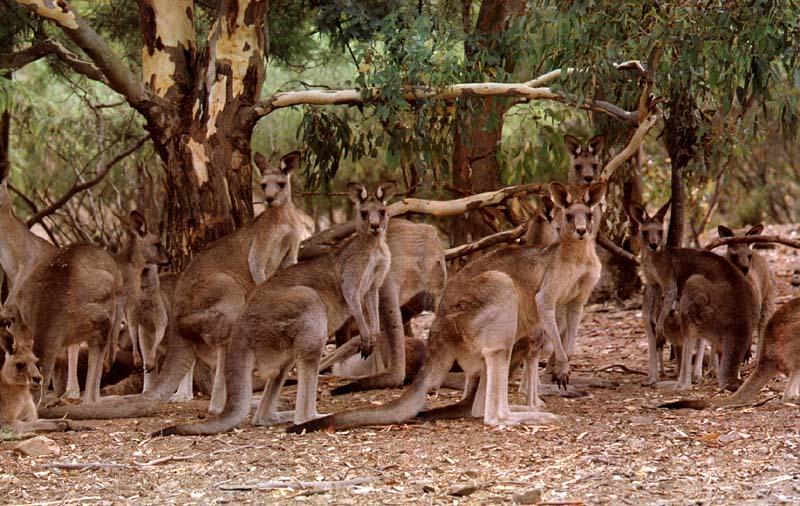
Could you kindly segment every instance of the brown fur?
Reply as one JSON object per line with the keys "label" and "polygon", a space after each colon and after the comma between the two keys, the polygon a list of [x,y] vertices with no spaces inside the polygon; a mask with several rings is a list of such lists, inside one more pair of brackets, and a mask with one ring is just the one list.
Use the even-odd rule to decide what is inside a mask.
{"label": "brown fur", "polygon": [[[326,339],[352,314],[360,330],[362,355],[369,354],[379,330],[378,293],[389,268],[391,256],[385,237],[388,224],[385,203],[390,196],[389,185],[383,183],[372,193],[359,184],[348,186],[356,206],[356,235],[346,240],[333,254],[318,257],[280,271],[256,289],[248,300],[235,324],[227,353],[235,363],[244,365],[226,370],[228,397],[224,410],[219,416],[200,423],[167,427],[156,434],[214,434],[229,430],[238,425],[249,412],[252,393],[251,375],[254,364],[266,382],[261,401],[253,421],[255,425],[271,425],[286,420],[276,411],[281,389],[288,373],[296,363],[298,380],[296,407],[292,417],[296,424],[316,418],[316,393],[319,361]],[[369,323],[362,308],[362,300],[366,307]]]}
{"label": "brown fur", "polygon": [[736,267],[724,258],[707,251],[663,246],[663,210],[651,218],[640,204],[632,204],[630,216],[640,224],[643,242],[642,255],[642,269],[648,284],[657,285],[663,296],[655,334],[663,332],[664,321],[676,310],[683,340],[679,377],[676,386],[670,383],[662,386],[689,389],[692,381],[692,358],[698,339],[705,338],[715,347],[722,350],[722,362],[718,377],[719,387],[734,390],[739,386],[738,372],[757,319],[758,307],[755,291]]}
{"label": "brown fur", "polygon": [[567,384],[569,377],[569,366],[556,323],[556,308],[563,305],[568,308],[568,333],[576,333],[583,306],[600,274],[600,263],[594,251],[595,222],[592,209],[601,199],[606,186],[601,182],[591,186],[587,197],[569,201],[566,187],[558,183],[551,183],[551,197],[562,210],[560,233],[561,241],[543,249],[519,246],[497,250],[472,262],[448,281],[431,329],[424,365],[411,385],[400,398],[382,406],[343,412],[289,427],[290,433],[402,422],[415,415],[424,407],[427,392],[440,386],[455,359],[465,372],[467,379],[466,392],[478,389],[472,412],[473,416],[481,416],[486,424],[546,423],[558,420],[555,415],[541,412],[534,408],[520,407],[522,412],[514,411],[507,401],[508,365],[514,342],[540,325],[546,330],[557,356],[556,377],[559,384]]}
{"label": "brown fur", "polygon": [[[295,263],[300,240],[300,223],[291,200],[291,173],[299,163],[299,152],[293,152],[284,156],[277,168],[271,166],[265,157],[257,153],[253,159],[261,172],[261,184],[266,210],[245,227],[217,240],[195,257],[180,276],[173,295],[171,331],[168,335],[166,359],[152,389],[145,394],[108,402],[92,407],[68,406],[47,411],[48,416],[66,416],[83,419],[110,418],[145,416],[173,395],[181,380],[186,378],[197,358],[218,366],[209,411],[220,412],[225,402],[224,382],[225,360],[223,351],[230,336],[230,330],[247,297],[258,284],[271,276],[278,268]],[[247,365],[233,363],[231,368],[239,368]]]}
{"label": "brown fur", "polygon": [[729,406],[749,403],[756,399],[762,388],[772,379],[779,374],[787,375],[789,379],[783,398],[783,402],[797,402],[800,398],[800,298],[793,298],[777,309],[769,320],[764,330],[762,347],[757,357],[756,366],[745,381],[734,394],[727,397],[710,400],[684,400],[666,404],[660,407],[677,409],[682,408],[700,409],[710,406]]}

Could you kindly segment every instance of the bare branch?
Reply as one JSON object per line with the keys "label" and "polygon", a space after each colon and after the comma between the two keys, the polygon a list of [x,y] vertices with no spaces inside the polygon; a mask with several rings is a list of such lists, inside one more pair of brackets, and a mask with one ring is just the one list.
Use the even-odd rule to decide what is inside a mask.
{"label": "bare branch", "polygon": [[800,249],[800,241],[788,239],[775,235],[753,235],[749,236],[738,236],[718,239],[705,246],[704,249],[709,251],[721,246],[732,244],[770,243],[776,243],[791,247],[796,249]]}
{"label": "bare branch", "polygon": [[465,244],[445,250],[445,256],[447,260],[451,260],[463,256],[485,249],[498,244],[507,243],[512,243],[525,234],[528,225],[521,225],[516,228],[487,236],[475,242]]}
{"label": "bare branch", "polygon": [[603,169],[601,173],[601,179],[606,180],[610,179],[616,169],[636,153],[650,129],[653,127],[660,117],[660,114],[654,114],[645,122],[641,123],[634,133],[629,142],[622,151],[615,156]]}
{"label": "bare branch", "polygon": [[97,173],[94,178],[83,183],[73,185],[62,197],[46,208],[37,213],[27,221],[27,226],[30,227],[44,218],[54,213],[62,207],[76,194],[94,186],[100,182],[108,173],[112,167],[122,160],[138,150],[142,145],[150,139],[150,135],[148,133],[132,146],[119,154],[103,166],[102,170]]}
{"label": "bare branch", "polygon": [[631,253],[621,248],[605,236],[599,233],[595,242],[599,245],[615,256],[628,261],[637,265],[641,264],[640,263],[639,259]]}

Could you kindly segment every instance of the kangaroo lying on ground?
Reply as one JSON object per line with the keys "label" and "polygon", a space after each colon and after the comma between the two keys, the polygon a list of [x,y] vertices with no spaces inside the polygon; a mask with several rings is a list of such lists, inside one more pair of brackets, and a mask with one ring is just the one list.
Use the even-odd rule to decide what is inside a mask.
{"label": "kangaroo lying on ground", "polygon": [[557,416],[539,411],[534,407],[521,407],[515,412],[508,404],[508,388],[509,361],[514,343],[540,325],[546,330],[557,357],[555,375],[557,382],[563,386],[569,381],[569,366],[556,323],[556,308],[564,304],[567,308],[568,332],[576,332],[585,301],[600,275],[600,263],[595,253],[593,240],[596,226],[591,213],[604,194],[605,183],[591,185],[585,197],[570,201],[566,186],[551,182],[550,192],[554,202],[562,209],[560,235],[561,241],[544,249],[516,246],[495,251],[472,262],[448,281],[430,332],[424,365],[411,385],[400,398],[379,407],[372,407],[343,412],[292,426],[288,432],[311,431],[403,422],[420,412],[425,404],[428,391],[438,388],[454,361],[458,361],[467,378],[466,395],[477,389],[472,414],[482,418],[487,425],[509,425],[521,423],[551,423],[558,420]]}
{"label": "kangaroo lying on ground", "polygon": [[[725,257],[738,268],[755,288],[757,297],[760,302],[760,311],[757,326],[757,350],[761,348],[763,334],[768,321],[775,309],[775,283],[774,278],[769,268],[766,258],[760,254],[752,250],[750,244],[732,244],[727,246]],[[719,226],[718,233],[721,238],[734,237],[735,233],[727,227]],[[759,224],[748,230],[744,235],[760,235],[764,227]]]}
{"label": "kangaroo lying on ground", "polygon": [[757,397],[761,389],[772,379],[779,374],[787,375],[789,379],[783,397],[783,402],[797,402],[800,398],[800,298],[794,298],[780,306],[769,320],[764,330],[762,345],[757,356],[755,368],[734,394],[727,397],[708,400],[684,400],[665,404],[659,407],[678,409],[684,408],[700,409],[711,406],[727,406],[743,404],[751,402]]}
{"label": "kangaroo lying on ground", "polygon": [[[277,272],[271,279],[257,288],[248,300],[234,326],[233,334],[226,351],[231,366],[226,370],[227,402],[220,416],[194,424],[173,426],[160,430],[154,435],[169,435],[216,434],[237,427],[250,411],[252,392],[252,371],[254,364],[266,382],[261,401],[252,421],[256,425],[270,425],[286,421],[286,415],[276,411],[284,379],[296,363],[298,380],[296,405],[292,420],[297,424],[317,418],[316,393],[320,355],[328,337],[352,315],[357,323],[361,336],[361,355],[368,355],[379,331],[378,292],[389,268],[391,256],[385,237],[388,220],[385,203],[393,193],[394,184],[383,183],[370,193],[361,184],[351,183],[347,186],[356,205],[356,235],[343,242],[333,254],[317,257]],[[366,307],[369,323],[363,314],[362,299]]]}
{"label": "kangaroo lying on ground", "polygon": [[201,358],[211,366],[217,365],[209,411],[219,413],[225,405],[224,347],[230,336],[230,331],[249,294],[279,268],[295,264],[300,240],[300,222],[291,199],[291,172],[299,165],[300,153],[296,151],[283,156],[277,168],[273,167],[263,155],[256,153],[254,160],[261,173],[261,188],[264,195],[265,211],[246,226],[214,242],[196,256],[180,276],[173,297],[172,309],[173,313],[172,330],[168,335],[166,359],[154,385],[146,394],[111,400],[93,407],[67,406],[47,411],[47,416],[67,416],[78,419],[115,418],[145,416],[173,395],[181,381],[191,369],[196,359]]}
{"label": "kangaroo lying on ground", "polygon": [[[739,370],[757,320],[759,309],[755,290],[738,269],[726,259],[707,251],[687,248],[674,248],[663,245],[663,208],[652,218],[641,205],[633,203],[630,208],[631,216],[641,226],[642,250],[642,271],[648,283],[658,286],[662,297],[655,334],[663,333],[665,323],[670,316],[678,319],[682,344],[678,382],[660,382],[659,387],[677,389],[689,389],[692,382],[692,358],[699,339],[706,339],[715,347],[722,350],[722,359],[718,379],[719,387],[734,390],[740,385]],[[654,340],[648,335],[651,352],[651,373],[654,367]]]}

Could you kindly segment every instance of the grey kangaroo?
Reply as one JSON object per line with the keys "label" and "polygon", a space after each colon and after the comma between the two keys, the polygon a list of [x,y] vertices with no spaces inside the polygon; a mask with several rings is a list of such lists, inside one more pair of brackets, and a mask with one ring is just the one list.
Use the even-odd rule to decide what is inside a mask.
{"label": "grey kangaroo", "polygon": [[428,391],[439,387],[455,360],[466,374],[465,398],[477,389],[472,414],[490,425],[508,425],[522,423],[551,423],[560,420],[557,416],[528,406],[512,407],[508,405],[507,389],[510,357],[514,343],[540,325],[546,330],[557,356],[555,374],[557,382],[565,386],[569,379],[569,366],[556,323],[556,307],[567,306],[568,333],[576,332],[584,304],[600,274],[600,263],[594,251],[595,222],[591,215],[605,192],[605,183],[594,183],[583,196],[571,199],[565,186],[559,183],[550,183],[551,198],[561,209],[560,242],[543,249],[517,246],[498,250],[473,261],[448,281],[431,329],[425,361],[418,375],[400,398],[382,406],[346,411],[292,426],[287,430],[294,433],[402,422],[417,414],[424,407]]}
{"label": "grey kangaroo", "polygon": [[[347,187],[356,206],[356,235],[345,241],[333,254],[314,258],[278,272],[267,282],[259,286],[248,300],[234,326],[232,338],[227,348],[228,366],[226,371],[227,401],[224,410],[219,416],[200,423],[168,427],[155,434],[160,435],[183,434],[214,434],[232,429],[240,423],[250,411],[252,392],[252,370],[255,365],[266,382],[261,401],[254,417],[254,425],[270,425],[286,421],[285,415],[277,412],[280,391],[290,370],[297,364],[298,386],[295,410],[293,414],[294,424],[316,419],[316,392],[320,355],[327,339],[351,314],[357,323],[361,336],[361,355],[369,355],[379,330],[378,293],[389,268],[391,257],[385,238],[388,221],[386,203],[393,193],[393,183],[381,183],[372,193],[356,182]],[[362,300],[366,307],[369,323],[362,308]]]}

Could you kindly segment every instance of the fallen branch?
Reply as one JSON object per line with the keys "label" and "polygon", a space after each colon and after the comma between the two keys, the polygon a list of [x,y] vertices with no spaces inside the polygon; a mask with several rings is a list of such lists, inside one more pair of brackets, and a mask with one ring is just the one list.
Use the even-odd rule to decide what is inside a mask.
{"label": "fallen branch", "polygon": [[62,462],[45,463],[42,467],[49,468],[83,471],[93,469],[127,468],[131,468],[132,466],[128,464],[107,463],[97,462],[78,463]]}
{"label": "fallen branch", "polygon": [[513,229],[490,235],[474,242],[462,245],[445,250],[445,256],[447,260],[451,260],[463,256],[488,248],[497,244],[514,242],[526,232],[527,225],[521,225]]}
{"label": "fallen branch", "polygon": [[649,373],[639,370],[633,369],[624,364],[618,363],[610,364],[593,370],[594,373],[601,372],[605,372],[617,369],[630,374],[641,375],[645,376]]}
{"label": "fallen branch", "polygon": [[[441,201],[412,198],[408,198],[395,202],[387,207],[387,213],[391,217],[412,213],[428,214],[440,217],[459,215],[469,211],[491,206],[501,205],[508,199],[522,197],[533,193],[544,194],[547,190],[548,184],[532,183],[503,188],[495,191],[481,193],[458,199]],[[330,228],[302,242],[298,256],[299,260],[312,258],[327,253],[340,240],[352,234],[355,230],[355,223],[351,220]]]}
{"label": "fallen branch", "polygon": [[599,233],[595,242],[615,256],[633,263],[639,266],[640,262],[639,259],[634,255],[618,246],[605,236]]}
{"label": "fallen branch", "polygon": [[796,249],[800,249],[800,241],[788,239],[775,235],[753,235],[751,236],[738,236],[719,239],[712,242],[704,247],[705,250],[712,250],[718,247],[731,244],[754,243],[776,243],[788,246]]}
{"label": "fallen branch", "polygon": [[134,461],[134,465],[142,467],[148,467],[166,463],[174,461],[181,461],[190,460],[194,458],[196,454],[181,456],[169,456],[152,460],[148,462],[142,462]]}
{"label": "fallen branch", "polygon": [[339,488],[344,488],[357,485],[361,485],[370,482],[372,478],[357,478],[348,480],[332,481],[306,482],[296,481],[292,482],[282,481],[270,481],[262,482],[251,485],[223,485],[219,487],[222,490],[245,491],[256,490],[261,491],[288,488],[291,489],[296,489],[320,491],[326,491]]}
{"label": "fallen branch", "polygon": [[58,500],[41,502],[29,503],[23,503],[11,504],[8,506],[44,506],[59,505],[73,503],[84,503],[90,501],[98,501],[104,499],[100,496],[87,496],[83,497],[66,499],[64,498]]}

